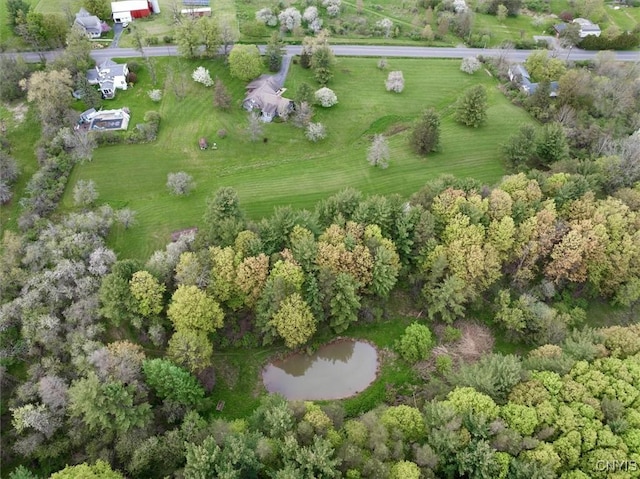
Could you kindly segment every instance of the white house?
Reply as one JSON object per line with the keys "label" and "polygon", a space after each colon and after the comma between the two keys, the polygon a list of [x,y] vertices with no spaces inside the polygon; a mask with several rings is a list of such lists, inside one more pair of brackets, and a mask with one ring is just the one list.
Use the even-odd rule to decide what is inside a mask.
{"label": "white house", "polygon": [[117,64],[111,60],[107,60],[87,72],[87,79],[89,84],[94,85],[98,85],[102,94],[105,99],[113,99],[115,96],[115,89],[127,90],[127,78],[129,71],[126,64]]}
{"label": "white house", "polygon": [[112,17],[115,23],[126,23],[130,22],[135,18],[142,18],[150,15],[151,9],[147,0],[125,0],[123,1],[111,2]]}
{"label": "white house", "polygon": [[84,30],[89,38],[99,38],[102,33],[102,21],[98,17],[94,15],[90,15],[88,11],[83,8],[81,8],[77,14],[76,12],[74,24],[78,26],[83,30]]}
{"label": "white house", "polygon": [[583,18],[577,18],[573,20],[573,23],[578,24],[580,28],[579,34],[580,38],[584,38],[588,36],[594,36],[598,37],[602,34],[599,25],[595,24],[588,20]]}

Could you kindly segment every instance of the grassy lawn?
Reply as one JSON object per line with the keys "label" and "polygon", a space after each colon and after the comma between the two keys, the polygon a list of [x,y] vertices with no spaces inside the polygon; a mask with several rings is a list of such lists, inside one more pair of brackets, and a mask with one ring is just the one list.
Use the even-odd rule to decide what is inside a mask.
{"label": "grassy lawn", "polygon": [[[228,113],[216,112],[211,105],[212,92],[189,80],[191,91],[186,99],[179,103],[168,88],[161,104],[155,104],[146,96],[145,71],[140,72],[141,83],[126,92],[119,91],[116,100],[104,106],[129,106],[132,111],[132,126],[141,121],[145,111],[157,109],[163,116],[158,140],[152,144],[103,147],[97,150],[93,162],[76,166],[61,205],[64,210],[72,209],[72,186],[80,179],[94,179],[102,200],[118,208],[126,206],[137,211],[139,224],[128,231],[116,229],[110,239],[111,245],[124,257],[146,258],[155,250],[163,247],[172,231],[200,223],[207,196],[223,185],[237,188],[243,209],[254,219],[270,214],[275,206],[290,204],[297,208],[312,208],[318,200],[350,186],[371,194],[399,193],[405,197],[416,191],[428,180],[444,173],[477,178],[488,183],[496,182],[504,172],[498,153],[498,144],[521,123],[531,121],[525,113],[509,103],[496,88],[497,82],[482,71],[470,76],[460,72],[458,60],[391,60],[389,67],[404,71],[406,87],[402,94],[387,93],[384,88],[385,73],[376,68],[377,59],[343,59],[336,68],[336,75],[331,84],[341,103],[322,112],[318,107],[315,119],[327,125],[328,138],[317,144],[308,143],[303,132],[289,124],[275,123],[265,125],[264,136],[268,142],[249,143],[245,131],[247,114],[239,106],[243,93],[243,85],[228,78],[226,69],[219,63],[208,63],[212,76],[219,75],[232,90],[235,105]],[[409,148],[407,126],[428,106],[434,106],[442,115],[442,151],[425,158],[417,157]],[[465,88],[479,82],[485,84],[489,92],[489,120],[485,126],[476,130],[459,126],[453,121],[451,105]],[[400,132],[388,138],[392,154],[391,166],[386,170],[373,169],[365,161],[371,135],[384,132],[390,128]],[[196,190],[188,197],[178,198],[170,196],[165,187],[167,173],[186,170],[197,182]],[[293,64],[286,84],[293,92],[302,81],[310,81],[308,72]],[[197,64],[163,58],[156,68],[161,73],[170,62],[179,70],[191,72]],[[218,143],[218,150],[199,151],[197,141],[202,136]],[[217,139],[216,133],[221,127],[229,131],[226,139]]]}
{"label": "grassy lawn", "polygon": [[491,42],[490,46],[496,46],[505,41],[532,40],[534,35],[548,35],[547,28],[553,24],[551,20],[543,25],[538,27],[534,26],[532,22],[533,18],[525,15],[519,15],[515,17],[508,17],[501,23],[495,15],[476,13],[473,31],[476,33],[490,32]]}
{"label": "grassy lawn", "polygon": [[[403,94],[387,93],[383,87],[387,73],[376,69],[377,59],[341,58],[331,85],[341,102],[331,109],[316,108],[315,120],[327,125],[328,138],[316,144],[308,143],[303,132],[289,124],[275,123],[265,125],[264,142],[250,143],[245,130],[248,115],[238,106],[244,94],[243,85],[228,78],[226,69],[219,63],[208,63],[212,74],[220,76],[232,90],[235,106],[227,113],[214,110],[211,103],[212,91],[190,81],[188,97],[180,103],[167,87],[162,104],[154,104],[147,98],[146,72],[140,72],[141,83],[126,92],[119,91],[116,100],[104,106],[129,106],[132,111],[132,126],[141,121],[145,111],[158,109],[163,117],[158,140],[152,144],[103,147],[97,150],[93,162],[75,167],[62,203],[63,210],[72,209],[72,187],[80,179],[93,179],[97,184],[101,199],[117,208],[126,206],[138,211],[139,224],[127,231],[116,228],[109,241],[121,256],[145,258],[166,243],[172,231],[200,224],[207,196],[223,185],[237,188],[243,209],[253,218],[269,215],[276,206],[292,204],[295,208],[312,208],[318,200],[349,186],[370,194],[398,193],[406,197],[418,190],[426,181],[443,173],[476,178],[488,183],[497,181],[504,172],[498,153],[499,143],[522,123],[532,121],[523,111],[511,105],[497,89],[497,82],[483,71],[470,76],[460,72],[458,60],[390,60],[389,68],[403,70],[406,84]],[[435,107],[442,115],[442,151],[424,158],[416,156],[408,146],[408,127],[425,107]],[[475,129],[462,127],[453,121],[451,108],[461,91],[476,83],[486,84],[489,94],[489,120],[483,128]],[[386,171],[373,168],[366,163],[366,151],[373,133],[383,133],[390,128],[400,132],[388,138],[392,155],[391,165]],[[189,197],[171,197],[165,187],[167,173],[185,170],[194,177],[198,187]],[[301,82],[310,80],[310,72],[293,64],[286,85],[292,93]],[[156,68],[160,73],[171,62],[176,70],[190,73],[198,63],[162,59]],[[196,141],[203,136],[218,143],[218,150],[199,151]],[[216,133],[221,127],[229,131],[226,139],[217,139]]]}

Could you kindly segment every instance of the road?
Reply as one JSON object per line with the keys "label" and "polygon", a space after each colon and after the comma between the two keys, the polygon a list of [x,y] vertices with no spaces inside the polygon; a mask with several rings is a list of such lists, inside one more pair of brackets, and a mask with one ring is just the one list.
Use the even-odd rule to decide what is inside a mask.
{"label": "road", "polygon": [[[336,56],[373,57],[440,58],[461,58],[480,55],[487,56],[494,56],[505,55],[505,50],[468,48],[464,47],[456,48],[422,47],[415,46],[331,45]],[[141,52],[131,48],[109,48],[91,51],[91,56],[98,62],[111,58],[133,58],[142,56]],[[557,56],[562,59],[581,60],[591,60],[597,55],[598,51],[587,51],[574,48],[570,50],[557,50]],[[143,52],[150,57],[174,56],[178,55],[177,48],[173,46],[159,46],[155,47],[146,47]],[[38,62],[43,57],[49,60],[59,55],[61,51],[52,51],[40,54],[34,53],[2,54],[17,56],[21,55],[27,62]],[[640,51],[619,51],[615,53],[617,60],[635,62],[640,61]],[[525,60],[534,50],[510,50],[507,55],[510,61],[520,62]],[[300,53],[301,46],[286,46],[287,54],[295,55]]]}

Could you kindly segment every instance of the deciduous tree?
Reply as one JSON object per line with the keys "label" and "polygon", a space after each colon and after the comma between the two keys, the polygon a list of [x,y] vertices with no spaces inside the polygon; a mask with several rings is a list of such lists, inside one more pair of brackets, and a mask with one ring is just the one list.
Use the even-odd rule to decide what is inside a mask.
{"label": "deciduous tree", "polygon": [[163,310],[163,295],[166,289],[164,285],[159,283],[158,280],[147,271],[139,271],[133,274],[129,283],[132,296],[136,299],[137,312],[144,317],[149,317],[158,315]]}
{"label": "deciduous tree", "polygon": [[428,109],[423,112],[421,117],[415,125],[410,138],[410,142],[413,149],[416,153],[424,156],[433,151],[437,151],[440,146],[440,120],[439,116],[434,109]]}
{"label": "deciduous tree", "polygon": [[390,156],[388,142],[385,136],[381,134],[375,134],[371,144],[368,150],[367,161],[373,166],[378,166],[383,169],[387,169]]}
{"label": "deciduous tree", "polygon": [[311,311],[307,304],[298,293],[293,293],[281,302],[279,309],[272,318],[271,322],[276,329],[278,333],[284,340],[287,347],[291,348],[295,348],[304,344],[312,337],[316,330],[316,324]]}
{"label": "deciduous tree", "polygon": [[174,325],[177,330],[197,330],[206,333],[212,332],[223,326],[224,313],[216,302],[203,291],[195,286],[179,286],[173,294],[171,303],[167,311],[167,315]]}
{"label": "deciduous tree", "polygon": [[476,128],[485,122],[487,117],[487,94],[484,85],[477,85],[466,90],[458,100],[456,106],[456,120],[464,125]]}
{"label": "deciduous tree", "polygon": [[229,55],[229,67],[231,76],[232,76],[242,81],[249,81],[259,76],[262,70],[262,65],[263,65],[260,53],[256,45],[235,45]]}

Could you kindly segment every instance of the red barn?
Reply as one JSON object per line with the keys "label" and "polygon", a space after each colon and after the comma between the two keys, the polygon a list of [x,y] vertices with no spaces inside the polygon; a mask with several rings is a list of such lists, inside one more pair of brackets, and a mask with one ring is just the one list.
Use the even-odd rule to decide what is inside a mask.
{"label": "red barn", "polygon": [[127,23],[131,21],[135,18],[142,18],[150,15],[151,11],[151,6],[147,0],[124,0],[126,1],[111,2],[112,15],[114,22],[121,23]]}

